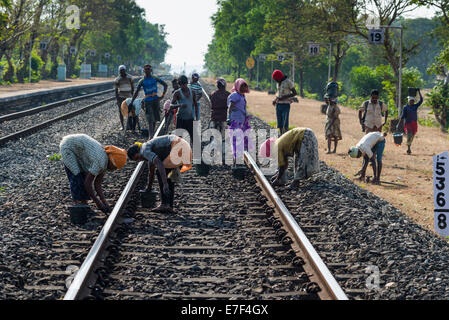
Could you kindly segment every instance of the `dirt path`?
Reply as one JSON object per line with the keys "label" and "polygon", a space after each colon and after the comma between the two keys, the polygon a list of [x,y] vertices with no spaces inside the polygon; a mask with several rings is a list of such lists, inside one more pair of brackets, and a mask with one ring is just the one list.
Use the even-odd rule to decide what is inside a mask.
{"label": "dirt path", "polygon": [[[321,159],[363,188],[368,190],[391,203],[418,223],[433,232],[433,163],[432,156],[439,153],[449,150],[449,136],[443,133],[437,128],[419,126],[417,135],[412,146],[413,155],[407,155],[405,143],[400,147],[395,146],[391,133],[387,137],[387,142],[383,159],[383,168],[381,180],[392,184],[383,183],[379,186],[359,182],[352,177],[361,168],[362,160],[350,158],[347,154],[348,149],[359,141],[363,136],[356,111],[350,108],[341,106],[341,128],[343,139],[339,142],[336,154],[327,154],[327,142],[324,135],[325,116],[320,111],[321,101],[299,98],[299,103],[292,103],[290,117],[290,126],[302,126],[311,128],[315,133],[319,142],[319,154]],[[276,120],[275,107],[272,106],[273,95],[252,90],[247,96],[248,111],[269,123]],[[373,176],[371,166],[367,171],[367,175]]]}

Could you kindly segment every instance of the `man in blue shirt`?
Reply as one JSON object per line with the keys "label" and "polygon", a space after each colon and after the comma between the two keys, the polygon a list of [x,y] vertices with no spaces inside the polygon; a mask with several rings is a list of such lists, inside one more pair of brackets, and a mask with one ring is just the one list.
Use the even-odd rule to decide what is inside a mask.
{"label": "man in blue shirt", "polygon": [[408,97],[408,104],[404,108],[402,112],[401,119],[397,126],[397,131],[398,131],[403,121],[405,120],[404,130],[407,135],[407,145],[408,147],[407,154],[411,154],[411,145],[418,128],[417,123],[418,118],[417,113],[418,108],[423,104],[423,98],[421,92],[418,90],[420,97],[419,103],[415,104],[415,97]]}
{"label": "man in blue shirt", "polygon": [[[146,117],[148,122],[149,128],[149,138],[150,140],[153,136],[156,122],[160,121],[160,111],[159,100],[164,98],[167,90],[168,86],[164,81],[156,77],[152,76],[152,66],[148,64],[144,66],[144,78],[139,81],[136,91],[134,95],[130,104],[132,107],[134,101],[137,97],[140,90],[143,87],[145,95],[143,108],[145,109]],[[157,95],[158,92],[157,83],[159,83],[165,88],[161,97]]]}

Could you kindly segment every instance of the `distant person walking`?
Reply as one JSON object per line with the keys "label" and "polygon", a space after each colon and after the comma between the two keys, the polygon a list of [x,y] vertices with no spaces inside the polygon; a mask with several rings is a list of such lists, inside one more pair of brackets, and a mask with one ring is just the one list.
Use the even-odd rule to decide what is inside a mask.
{"label": "distant person walking", "polygon": [[[341,112],[337,104],[337,98],[327,98],[328,104],[326,113],[325,136],[327,140],[328,144],[328,150],[327,154],[336,153],[337,145],[338,145],[338,141],[342,139],[342,136],[340,128],[340,121],[339,116]],[[331,142],[334,141],[334,148],[331,152]]]}
{"label": "distant person walking", "polygon": [[176,129],[185,129],[189,134],[191,144],[193,141],[193,120],[199,120],[195,115],[199,115],[198,111],[197,113],[198,107],[197,101],[192,89],[188,87],[188,81],[187,77],[183,75],[178,80],[180,87],[173,95],[172,101],[172,105],[180,105],[173,108],[178,110],[176,116]]}
{"label": "distant person walking", "polygon": [[[160,113],[161,113],[159,101],[164,98],[167,91],[168,85],[162,80],[156,77],[152,76],[152,66],[148,64],[144,66],[144,78],[139,81],[136,92],[135,92],[130,105],[133,105],[135,99],[136,99],[141,88],[143,88],[145,93],[144,103],[144,107],[149,128],[149,139],[153,138],[156,123],[161,120],[160,117]],[[158,92],[157,83],[163,85],[164,89],[163,93],[161,97],[158,96]]]}
{"label": "distant person walking", "polygon": [[[371,99],[364,102],[360,108],[358,113],[359,121],[362,127],[362,131],[366,133],[375,132],[375,131],[380,132],[382,131],[382,127],[386,124],[388,117],[388,110],[386,105],[379,100],[379,90],[372,90],[371,95]],[[386,120],[382,121],[383,114],[385,114],[385,119]]]}
{"label": "distant person walking", "polygon": [[237,156],[240,156],[240,149],[237,145],[237,136],[235,136],[236,130],[240,129],[245,136],[243,138],[245,152],[246,151],[254,147],[253,146],[250,136],[247,131],[251,129],[249,122],[250,117],[247,114],[247,103],[245,94],[250,92],[248,85],[244,79],[240,78],[235,81],[235,82],[227,101],[228,109],[229,113],[227,121],[229,125],[229,133],[232,138],[232,144],[234,167],[236,164],[236,160]]}
{"label": "distant person walking", "polygon": [[127,74],[125,65],[119,66],[119,71],[120,75],[114,80],[114,86],[116,98],[119,110],[119,114],[122,130],[125,130],[124,123],[124,119],[121,111],[121,107],[124,100],[133,96],[134,92],[134,86],[133,81],[131,76]]}
{"label": "distant person walking", "polygon": [[277,83],[277,94],[276,98],[273,102],[273,105],[276,106],[276,110],[277,124],[281,135],[288,131],[289,125],[289,116],[291,104],[291,98],[296,97],[297,93],[293,82],[286,77],[280,70],[274,70],[272,77]]}
{"label": "distant person walking", "polygon": [[210,128],[214,128],[221,132],[222,140],[226,139],[225,138],[225,131],[227,115],[228,108],[227,104],[227,100],[230,94],[226,89],[226,81],[222,78],[217,78],[216,83],[218,90],[214,91],[210,97],[211,101],[211,117]]}
{"label": "distant person walking", "polygon": [[200,119],[200,100],[203,94],[203,90],[201,84],[199,83],[199,79],[200,77],[198,73],[194,73],[192,76],[192,80],[190,85],[189,86],[193,93],[197,102],[197,111],[192,110],[196,116],[195,118],[198,120]]}
{"label": "distant person walking", "polygon": [[396,128],[397,132],[405,120],[404,130],[407,135],[407,154],[411,154],[411,145],[418,130],[418,126],[417,119],[418,121],[417,109],[421,106],[423,102],[423,98],[420,90],[418,90],[420,97],[419,103],[415,104],[415,97],[409,96],[408,99],[408,104],[404,108],[402,112],[401,119]]}

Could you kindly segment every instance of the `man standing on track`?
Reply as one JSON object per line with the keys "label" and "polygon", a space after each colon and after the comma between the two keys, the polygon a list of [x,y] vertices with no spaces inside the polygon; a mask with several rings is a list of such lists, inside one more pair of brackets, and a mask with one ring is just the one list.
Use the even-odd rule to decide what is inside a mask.
{"label": "man standing on track", "polygon": [[193,155],[192,150],[188,142],[181,138],[175,135],[165,135],[153,139],[143,144],[137,143],[128,149],[128,157],[134,161],[148,161],[150,166],[148,177],[148,183],[146,191],[151,190],[154,177],[155,169],[157,169],[157,176],[159,184],[161,204],[155,211],[162,212],[167,212],[174,213],[173,207],[174,201],[175,185],[176,175],[179,170],[172,170],[181,167],[179,172],[183,173],[191,169]]}
{"label": "man standing on track", "polygon": [[190,136],[190,140],[193,144],[193,120],[200,120],[195,115],[199,114],[197,101],[192,89],[188,87],[188,81],[187,77],[183,75],[178,80],[180,87],[173,95],[172,101],[172,105],[179,104],[178,110],[176,116],[176,129],[183,129],[187,130]]}
{"label": "man standing on track", "polygon": [[75,205],[87,205],[88,200],[92,199],[99,209],[105,213],[111,212],[111,208],[105,199],[102,189],[102,182],[105,172],[123,168],[127,160],[127,155],[125,150],[112,146],[107,146],[103,147],[98,141],[84,134],[65,135],[60,144],[60,151],[65,169],[69,180],[71,193]]}
{"label": "man standing on track", "polygon": [[277,83],[277,89],[278,91],[276,99],[273,101],[273,105],[276,106],[276,110],[277,122],[280,133],[282,135],[288,131],[289,125],[289,116],[291,104],[290,98],[296,97],[297,93],[293,82],[286,77],[280,70],[274,70],[272,77]]}
{"label": "man standing on track", "polygon": [[134,87],[133,82],[131,76],[127,74],[125,65],[119,66],[119,71],[120,75],[115,79],[114,84],[115,93],[119,110],[120,119],[122,127],[122,130],[125,130],[124,123],[123,124],[124,119],[121,111],[121,107],[124,100],[133,96],[134,92]]}
{"label": "man standing on track", "polygon": [[223,142],[225,139],[225,133],[227,114],[228,108],[227,104],[227,100],[230,94],[226,89],[226,81],[222,78],[217,78],[216,83],[218,90],[212,93],[211,98],[210,96],[211,102],[211,117],[210,128],[218,129],[221,133]]}
{"label": "man standing on track", "polygon": [[[161,120],[160,115],[161,112],[159,103],[160,99],[163,99],[167,91],[168,85],[162,80],[156,77],[152,76],[152,66],[148,64],[144,66],[144,78],[139,81],[136,92],[135,92],[130,105],[133,105],[134,101],[137,97],[140,90],[143,87],[145,94],[144,103],[144,107],[146,114],[147,121],[149,126],[149,140],[153,137],[155,129],[156,123]],[[164,90],[162,96],[158,98],[158,93],[157,82],[164,86]]]}
{"label": "man standing on track", "polygon": [[190,85],[189,86],[193,93],[195,97],[197,104],[197,110],[196,112],[192,109],[193,114],[197,116],[195,117],[199,122],[200,116],[200,100],[203,94],[202,87],[200,83],[199,84],[199,79],[200,77],[198,73],[194,73],[192,76],[192,81]]}

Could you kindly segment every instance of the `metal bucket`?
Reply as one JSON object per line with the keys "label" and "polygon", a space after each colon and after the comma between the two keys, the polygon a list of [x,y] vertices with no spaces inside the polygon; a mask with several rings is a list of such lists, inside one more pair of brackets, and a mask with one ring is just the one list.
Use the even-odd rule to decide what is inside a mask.
{"label": "metal bucket", "polygon": [[202,163],[195,166],[196,172],[199,176],[209,176],[210,166],[203,163]]}
{"label": "metal bucket", "polygon": [[148,192],[144,191],[140,191],[141,203],[142,207],[145,208],[150,208],[154,207],[156,202],[156,198],[158,193],[153,191]]}
{"label": "metal bucket", "polygon": [[74,224],[80,224],[78,225],[85,224],[87,221],[87,215],[89,210],[89,206],[85,205],[77,205],[69,207],[71,222]]}
{"label": "metal bucket", "polygon": [[403,138],[403,134],[401,133],[394,133],[393,135],[394,143],[399,146],[400,145],[402,144]]}

